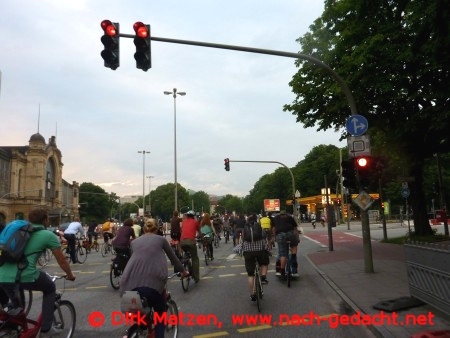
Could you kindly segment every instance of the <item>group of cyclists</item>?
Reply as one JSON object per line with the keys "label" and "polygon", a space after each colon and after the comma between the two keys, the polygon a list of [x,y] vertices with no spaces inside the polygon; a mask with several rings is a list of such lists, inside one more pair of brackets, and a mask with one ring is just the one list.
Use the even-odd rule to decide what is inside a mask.
{"label": "group of cyclists", "polygon": [[[299,234],[296,221],[292,216],[283,211],[276,215],[264,214],[259,218],[255,215],[246,216],[242,214],[221,218],[217,215],[213,218],[205,212],[200,220],[196,220],[194,211],[189,211],[180,218],[176,210],[171,220],[171,237],[178,259],[183,251],[189,251],[192,258],[194,281],[199,282],[199,259],[197,250],[196,241],[200,239],[208,246],[213,260],[213,237],[221,238],[221,234],[233,234],[233,246],[241,245],[248,277],[248,283],[252,301],[257,300],[252,292],[255,258],[261,268],[261,276],[262,284],[268,284],[267,275],[270,253],[277,241],[278,253],[276,264],[276,275],[284,279],[286,266],[290,257],[293,278],[298,276],[297,248],[299,241]],[[253,222],[259,222],[264,233],[263,239],[250,243],[243,240],[243,233],[245,225]],[[203,240],[208,237],[208,241]]]}
{"label": "group of cyclists", "polygon": [[[178,211],[174,211],[171,221],[171,238],[178,243],[180,250],[189,251],[192,259],[192,277],[196,283],[200,283],[199,260],[197,249],[197,239],[207,237],[212,238],[226,232],[233,234],[233,245],[242,244],[245,266],[248,276],[248,283],[251,301],[256,301],[252,289],[255,265],[257,261],[261,269],[261,278],[263,285],[268,283],[267,274],[269,262],[269,253],[275,241],[278,245],[277,270],[276,275],[283,276],[289,249],[294,268],[293,275],[298,275],[296,255],[299,238],[297,224],[292,216],[282,212],[275,216],[265,215],[259,218],[255,215],[246,216],[242,214],[234,216],[220,218],[217,214],[214,218],[205,213],[199,221],[192,210],[179,217]],[[138,224],[138,220],[127,219],[120,228],[112,220],[108,220],[101,225],[90,224],[86,232],[90,243],[101,234],[106,244],[111,241],[116,252],[126,252],[130,258],[123,271],[120,287],[122,293],[128,290],[136,290],[146,295],[154,307],[155,312],[165,312],[165,307],[162,292],[168,277],[168,269],[166,255],[183,277],[189,276],[189,272],[184,270],[179,258],[161,232],[160,227],[155,219],[149,218],[143,220],[143,224]],[[252,222],[259,222],[264,230],[265,235],[263,239],[252,242],[244,241],[243,236],[244,226]],[[44,295],[43,307],[44,319],[43,330],[48,328],[52,334],[56,332],[50,327],[52,312],[48,308],[50,302],[44,300],[54,296],[54,283],[52,289],[38,288],[31,284],[34,289],[43,291]],[[50,243],[59,264],[66,274],[68,279],[75,279],[64,255],[60,254],[61,245],[56,236]],[[77,218],[66,230],[64,236],[72,247],[73,239],[80,231],[84,236],[84,231]],[[48,215],[40,215],[38,219],[30,212],[30,221],[47,228]],[[35,272],[33,276],[29,276],[29,280],[22,280],[26,288],[29,283],[42,283],[43,275]],[[155,328],[155,337],[164,337],[164,325]],[[29,263],[35,269],[37,257]],[[42,236],[38,232],[30,235],[37,238]],[[213,254],[213,240],[208,243]],[[48,237],[56,235],[48,230]],[[290,248],[286,247],[285,242],[290,241]],[[4,277],[0,282],[9,283]],[[43,244],[43,249],[49,247]],[[0,267],[1,273],[5,267]]]}

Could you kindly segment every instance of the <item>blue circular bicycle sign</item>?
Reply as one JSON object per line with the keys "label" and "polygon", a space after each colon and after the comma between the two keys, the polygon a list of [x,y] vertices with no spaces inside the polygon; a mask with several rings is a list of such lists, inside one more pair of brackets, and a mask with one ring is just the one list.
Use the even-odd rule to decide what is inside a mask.
{"label": "blue circular bicycle sign", "polygon": [[366,133],[366,132],[368,128],[368,122],[366,118],[364,116],[355,114],[356,115],[352,115],[347,119],[346,124],[346,128],[347,132],[351,134],[353,136],[360,136]]}
{"label": "blue circular bicycle sign", "polygon": [[408,198],[410,196],[410,192],[409,188],[404,188],[401,190],[401,194],[403,198]]}

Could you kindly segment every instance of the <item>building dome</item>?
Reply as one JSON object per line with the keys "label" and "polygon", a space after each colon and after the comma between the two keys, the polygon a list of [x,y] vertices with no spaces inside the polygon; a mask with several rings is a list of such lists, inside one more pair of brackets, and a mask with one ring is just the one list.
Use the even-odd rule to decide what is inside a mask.
{"label": "building dome", "polygon": [[37,142],[44,143],[45,145],[45,140],[43,136],[41,134],[37,133],[35,134],[33,134],[30,138],[29,142],[31,143],[31,142],[35,143]]}

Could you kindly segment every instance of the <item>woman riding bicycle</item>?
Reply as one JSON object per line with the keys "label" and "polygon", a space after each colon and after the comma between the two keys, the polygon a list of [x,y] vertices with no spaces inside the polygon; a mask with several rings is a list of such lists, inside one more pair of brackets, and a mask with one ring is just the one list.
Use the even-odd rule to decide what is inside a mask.
{"label": "woman riding bicycle", "polygon": [[214,236],[218,236],[217,235],[215,228],[212,226],[212,222],[208,213],[204,213],[203,217],[200,223],[200,229],[202,236],[203,240],[204,239],[203,243],[207,245],[208,245],[211,255],[211,260],[213,260],[214,259],[213,254],[213,240]]}
{"label": "woman riding bicycle", "polygon": [[[136,239],[131,242],[131,249],[133,253],[123,273],[120,284],[120,290],[122,294],[126,291],[130,290],[139,292],[141,296],[146,298],[149,304],[160,317],[166,310],[165,299],[163,293],[168,277],[168,267],[166,257],[167,255],[177,270],[182,272],[183,277],[187,277],[189,273],[185,271],[182,264],[171,248],[168,241],[163,237],[157,235],[158,227],[154,219],[149,219],[143,227],[144,235]],[[155,330],[155,338],[163,338],[165,327],[164,322],[156,323]],[[147,323],[150,327],[153,323]]]}

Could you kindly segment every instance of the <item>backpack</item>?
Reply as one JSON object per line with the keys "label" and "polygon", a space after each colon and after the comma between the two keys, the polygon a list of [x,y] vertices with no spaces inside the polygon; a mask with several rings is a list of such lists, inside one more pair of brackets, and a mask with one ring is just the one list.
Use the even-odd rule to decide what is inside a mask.
{"label": "backpack", "polygon": [[18,263],[18,275],[16,279],[20,280],[20,272],[25,269],[28,263],[24,251],[32,232],[42,230],[39,228],[34,228],[32,224],[24,220],[16,220],[7,224],[6,226],[0,234],[0,266],[6,263]]}
{"label": "backpack", "polygon": [[243,236],[244,241],[251,242],[261,240],[264,238],[263,234],[263,230],[259,222],[255,221],[251,223],[252,224],[247,223],[244,225]]}

